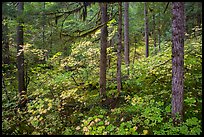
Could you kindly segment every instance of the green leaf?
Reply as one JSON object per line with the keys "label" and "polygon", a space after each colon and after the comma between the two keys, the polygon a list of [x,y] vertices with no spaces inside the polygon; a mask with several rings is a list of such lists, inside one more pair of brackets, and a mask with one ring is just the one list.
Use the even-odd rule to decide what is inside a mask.
{"label": "green leaf", "polygon": [[197,118],[195,117],[194,117],[190,119],[185,120],[187,121],[184,123],[188,126],[198,125],[199,123]]}
{"label": "green leaf", "polygon": [[111,124],[109,125],[105,128],[109,131],[113,131],[115,127]]}
{"label": "green leaf", "polygon": [[166,112],[169,113],[171,112],[171,107],[169,106],[168,105],[165,109]]}
{"label": "green leaf", "polygon": [[196,127],[193,127],[190,132],[191,135],[200,135],[202,132],[201,127],[200,129],[197,125]]}
{"label": "green leaf", "polygon": [[150,122],[149,119],[145,119],[144,123],[147,125],[149,125]]}
{"label": "green leaf", "polygon": [[103,115],[99,115],[96,117],[100,118],[103,118]]}
{"label": "green leaf", "polygon": [[101,121],[97,124],[100,125],[104,125],[104,123],[105,122]]}
{"label": "green leaf", "polygon": [[185,125],[184,125],[180,127],[180,130],[181,134],[186,135],[188,135],[188,127]]}

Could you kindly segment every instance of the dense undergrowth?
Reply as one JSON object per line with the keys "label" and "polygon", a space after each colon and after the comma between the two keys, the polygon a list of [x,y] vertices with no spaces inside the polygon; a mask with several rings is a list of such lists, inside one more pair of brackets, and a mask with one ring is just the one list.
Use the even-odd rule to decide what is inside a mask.
{"label": "dense undergrowth", "polygon": [[[2,134],[59,134],[68,135],[72,134],[83,135],[96,135],[100,134],[107,135],[140,135],[153,134],[157,135],[162,134],[166,135],[175,134],[183,135],[192,134],[201,134],[202,121],[202,35],[194,37],[191,37],[185,40],[185,65],[184,109],[184,122],[175,128],[172,124],[171,110],[171,42],[165,42],[161,43],[162,50],[157,55],[153,55],[148,58],[137,57],[134,63],[130,63],[130,74],[128,79],[122,79],[122,90],[120,95],[117,94],[116,79],[116,52],[110,52],[114,50],[109,47],[108,51],[110,58],[110,66],[107,71],[107,94],[111,99],[119,95],[119,100],[113,108],[108,105],[100,105],[99,90],[99,45],[85,40],[75,44],[70,55],[64,58],[60,52],[56,54],[45,63],[39,63],[37,66],[32,64],[33,60],[28,62],[31,67],[28,72],[30,79],[27,92],[27,97],[29,101],[27,105],[27,110],[21,112],[17,107],[18,96],[17,93],[17,82],[14,77],[6,77],[8,71],[3,72],[4,76],[4,86],[2,96]],[[15,76],[16,70],[15,66],[3,66],[3,70],[7,70],[7,67],[10,67],[9,74]],[[26,54],[29,60],[29,55],[39,58],[40,54],[36,55],[34,51],[30,50]],[[142,45],[138,45],[137,53],[143,55]],[[126,75],[126,69],[124,64],[122,64],[122,74]],[[133,59],[134,47],[131,50],[130,58]],[[66,65],[70,67],[65,69]]]}

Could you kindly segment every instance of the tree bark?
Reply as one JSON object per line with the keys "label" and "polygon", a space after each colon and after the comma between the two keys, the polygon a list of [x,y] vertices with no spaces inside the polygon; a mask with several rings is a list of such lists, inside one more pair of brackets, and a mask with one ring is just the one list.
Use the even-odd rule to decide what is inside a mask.
{"label": "tree bark", "polygon": [[[3,53],[2,58],[3,56],[2,60],[4,64],[8,64],[9,66],[10,62],[10,56],[9,45],[8,30],[8,23],[6,22],[4,23],[2,23],[2,45],[3,47],[2,48],[3,52],[1,53]],[[2,22],[5,20],[7,20],[7,17],[2,16]]]}
{"label": "tree bark", "polygon": [[53,38],[53,26],[51,26],[50,35],[50,42],[49,46],[50,44],[47,55],[49,57],[50,54],[52,54],[52,50],[53,40],[52,36]]}
{"label": "tree bark", "polygon": [[[153,14],[153,31],[154,45],[154,53],[157,54],[156,47],[156,28],[155,30],[156,26],[155,17],[155,13],[154,13]],[[153,1],[153,9],[154,9],[155,8],[154,3]],[[155,11],[153,10],[153,12]]]}
{"label": "tree bark", "polygon": [[127,69],[127,72],[129,76],[129,14],[128,16],[129,11],[128,13],[129,4],[130,3],[126,2],[124,4],[124,58]]}
{"label": "tree bark", "polygon": [[158,32],[158,48],[159,48],[158,50],[160,53],[161,49],[160,45],[161,41],[161,24],[160,17],[161,19],[160,14],[160,10],[159,8],[159,12],[158,25],[159,23],[158,27],[159,25]]}
{"label": "tree bark", "polygon": [[[182,122],[183,118],[183,104],[184,84],[184,2],[173,2],[172,5],[172,12],[173,16],[172,23],[172,45],[173,43],[172,50],[172,116],[173,122],[175,125]],[[177,112],[178,113],[180,117],[178,120],[176,117]]]}
{"label": "tree bark", "polygon": [[[104,25],[101,29],[101,41],[100,58],[100,96],[101,98],[106,97],[106,75],[107,59],[107,43],[108,45],[107,40],[108,34],[107,25]],[[107,10],[107,3],[99,3],[101,12],[101,23],[103,24],[108,21]]]}
{"label": "tree bark", "polygon": [[144,2],[144,9],[145,23],[145,46],[146,44],[145,56],[148,57],[149,55],[149,41],[148,32],[149,34],[148,25],[148,16],[147,18],[148,11],[147,4],[148,3]]}
{"label": "tree bark", "polygon": [[19,104],[19,105],[21,109],[26,106],[26,101],[23,96],[24,95],[26,94],[25,80],[24,77],[24,55],[23,46],[24,42],[23,33],[23,16],[22,18],[24,8],[24,4],[23,2],[19,2],[18,5],[18,17],[19,17],[17,29],[17,63],[18,73],[17,71],[18,79],[18,90],[20,99]]}
{"label": "tree bark", "polygon": [[[43,32],[42,30],[43,36],[43,45],[45,45],[45,2],[43,2],[43,8],[44,12],[43,10],[43,17],[42,26]],[[44,48],[44,47],[43,46],[43,48]]]}
{"label": "tree bark", "polygon": [[119,2],[118,7],[119,12],[118,27],[118,42],[117,57],[117,87],[118,93],[120,93],[122,84],[121,83],[121,58],[122,42],[122,2]]}

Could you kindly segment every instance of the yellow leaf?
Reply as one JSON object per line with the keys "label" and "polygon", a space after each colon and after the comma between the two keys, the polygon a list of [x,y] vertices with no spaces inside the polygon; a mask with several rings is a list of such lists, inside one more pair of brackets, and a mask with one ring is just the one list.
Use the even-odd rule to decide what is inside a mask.
{"label": "yellow leaf", "polygon": [[32,111],[32,114],[35,114],[36,112],[37,111]]}
{"label": "yellow leaf", "polygon": [[47,112],[46,108],[44,111],[43,109],[41,113],[46,113]]}
{"label": "yellow leaf", "polygon": [[139,127],[135,126],[132,128],[136,131],[138,128]]}
{"label": "yellow leaf", "polygon": [[39,120],[40,121],[44,118],[42,117],[40,117]]}
{"label": "yellow leaf", "polygon": [[48,106],[51,107],[52,105],[52,103],[48,103]]}
{"label": "yellow leaf", "polygon": [[148,130],[143,130],[143,134],[145,135],[148,134]]}
{"label": "yellow leaf", "polygon": [[86,132],[88,132],[89,131],[87,127],[83,127],[83,131]]}
{"label": "yellow leaf", "polygon": [[50,110],[51,108],[52,107],[48,107],[47,110]]}
{"label": "yellow leaf", "polygon": [[81,129],[79,125],[78,127],[77,125],[76,130],[80,130]]}

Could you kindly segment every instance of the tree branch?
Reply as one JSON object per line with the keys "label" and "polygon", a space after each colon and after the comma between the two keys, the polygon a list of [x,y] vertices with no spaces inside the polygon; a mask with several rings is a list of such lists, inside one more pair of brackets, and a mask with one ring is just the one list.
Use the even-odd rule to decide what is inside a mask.
{"label": "tree branch", "polygon": [[167,9],[170,2],[168,2],[164,11],[164,13],[165,13]]}

